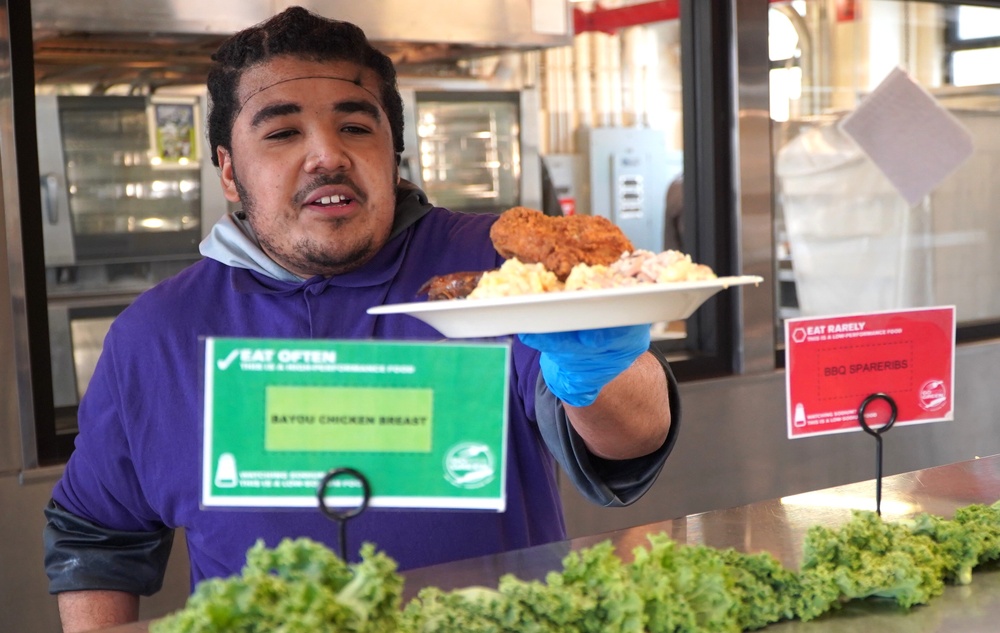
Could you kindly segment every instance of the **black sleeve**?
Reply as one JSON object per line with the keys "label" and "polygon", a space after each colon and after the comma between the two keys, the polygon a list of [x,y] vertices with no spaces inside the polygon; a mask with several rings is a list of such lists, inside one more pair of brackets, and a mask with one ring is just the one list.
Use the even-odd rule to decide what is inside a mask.
{"label": "black sleeve", "polygon": [[43,532],[45,569],[49,579],[50,594],[81,590],[111,590],[146,596],[154,594],[161,588],[175,532],[167,527],[155,532],[125,532],[102,527],[69,512],[51,500],[44,511],[47,521]]}
{"label": "black sleeve", "polygon": [[651,346],[649,350],[663,367],[670,402],[671,424],[667,437],[661,447],[649,455],[625,460],[608,460],[592,455],[570,422],[561,401],[549,390],[540,372],[537,380],[535,409],[540,431],[546,444],[566,475],[583,496],[592,502],[607,507],[622,507],[636,502],[654,483],[675,443],[679,431],[681,411],[678,386],[667,361],[657,349]]}

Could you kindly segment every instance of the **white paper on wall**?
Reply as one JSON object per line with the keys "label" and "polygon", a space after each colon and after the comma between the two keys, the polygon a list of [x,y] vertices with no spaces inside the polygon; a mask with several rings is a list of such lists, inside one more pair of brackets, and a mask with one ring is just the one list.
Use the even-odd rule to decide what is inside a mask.
{"label": "white paper on wall", "polygon": [[841,120],[840,127],[872,160],[911,206],[915,206],[946,177],[973,154],[974,148],[972,136],[958,119],[937,102],[935,98],[900,68],[896,68],[861,102],[855,110]]}

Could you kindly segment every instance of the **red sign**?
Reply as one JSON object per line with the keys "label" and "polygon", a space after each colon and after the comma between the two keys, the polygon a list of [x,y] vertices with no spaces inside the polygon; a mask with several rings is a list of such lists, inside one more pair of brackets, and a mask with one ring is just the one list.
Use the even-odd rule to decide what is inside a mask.
{"label": "red sign", "polygon": [[[868,395],[886,393],[898,406],[895,425],[953,420],[955,324],[955,308],[947,307],[828,317],[787,319],[785,323],[787,410],[788,435],[790,439],[815,435],[863,430],[858,418],[858,408]],[[892,408],[880,399],[866,410],[866,423],[874,430],[888,423]]]}

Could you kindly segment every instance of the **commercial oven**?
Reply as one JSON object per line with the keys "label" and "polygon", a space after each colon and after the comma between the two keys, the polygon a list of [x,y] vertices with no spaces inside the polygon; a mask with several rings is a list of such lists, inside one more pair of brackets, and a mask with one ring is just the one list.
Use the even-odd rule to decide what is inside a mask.
{"label": "commercial oven", "polygon": [[201,141],[206,104],[204,89],[189,94],[102,96],[35,94],[43,244],[45,265],[53,397],[57,434],[75,432],[75,408],[88,384],[110,322],[139,293],[199,259],[198,244],[217,219],[229,209],[208,156]]}
{"label": "commercial oven", "polygon": [[406,149],[403,154],[400,169],[401,176],[420,186],[433,204],[457,211],[474,213],[499,212],[518,205],[536,207],[540,205],[541,162],[538,153],[538,93],[534,88],[504,89],[496,85],[476,90],[456,89],[441,81],[433,87],[401,87],[405,121],[404,129]]}
{"label": "commercial oven", "polygon": [[131,261],[196,254],[203,230],[225,211],[225,202],[216,183],[203,182],[201,142],[202,98],[196,96],[165,98],[142,96],[63,96],[36,94],[36,115],[39,145],[39,164],[46,265],[55,266],[100,262]]}

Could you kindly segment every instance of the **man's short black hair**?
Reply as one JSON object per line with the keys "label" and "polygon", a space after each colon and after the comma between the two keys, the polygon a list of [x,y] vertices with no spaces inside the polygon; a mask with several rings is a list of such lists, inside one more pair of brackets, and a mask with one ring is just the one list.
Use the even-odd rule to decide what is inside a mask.
{"label": "man's short black hair", "polygon": [[398,160],[403,148],[403,107],[396,80],[396,72],[392,60],[370,44],[362,29],[351,23],[325,18],[300,7],[291,7],[261,23],[237,33],[222,44],[212,58],[214,63],[208,74],[207,83],[211,104],[208,120],[208,135],[213,163],[218,167],[217,147],[231,150],[232,128],[240,106],[237,93],[239,81],[246,70],[277,56],[291,56],[310,61],[348,61],[373,70],[380,79],[381,104],[387,115]]}

